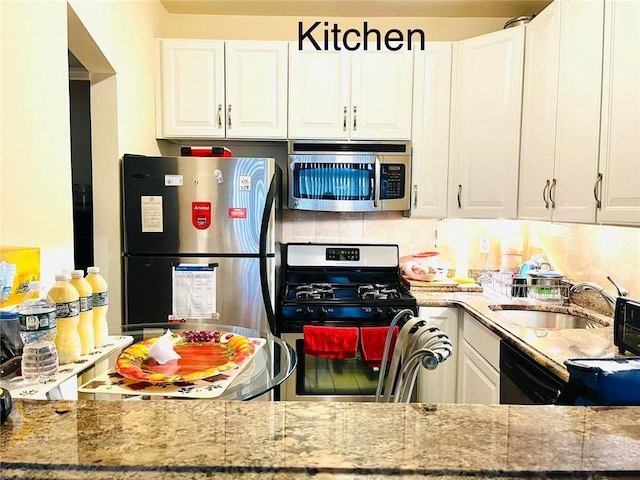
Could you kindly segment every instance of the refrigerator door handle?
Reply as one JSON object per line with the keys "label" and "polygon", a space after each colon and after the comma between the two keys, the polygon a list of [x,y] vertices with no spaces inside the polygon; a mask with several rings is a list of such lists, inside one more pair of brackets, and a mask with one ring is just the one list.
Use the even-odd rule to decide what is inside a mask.
{"label": "refrigerator door handle", "polygon": [[268,258],[267,245],[268,240],[267,236],[272,209],[275,207],[275,201],[280,187],[282,172],[280,168],[276,168],[270,184],[268,192],[266,197],[260,232],[260,243],[259,247],[260,265],[260,274],[262,293],[264,303],[267,317],[271,333],[275,333],[275,315],[270,293],[269,289],[267,263]]}
{"label": "refrigerator door handle", "polygon": [[269,288],[268,277],[267,262],[269,258],[265,256],[260,256],[260,276],[262,293],[267,319],[269,324],[270,332],[275,335],[275,315],[270,293]]}

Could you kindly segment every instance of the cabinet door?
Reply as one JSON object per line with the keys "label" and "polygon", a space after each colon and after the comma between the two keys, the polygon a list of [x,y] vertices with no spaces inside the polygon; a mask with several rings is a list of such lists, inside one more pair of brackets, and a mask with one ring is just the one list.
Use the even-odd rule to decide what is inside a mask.
{"label": "cabinet door", "polygon": [[354,54],[352,58],[351,99],[351,119],[350,123],[352,139],[386,139],[391,140],[411,138],[412,92],[413,74],[413,51],[365,51]]}
{"label": "cabinet door", "polygon": [[452,158],[453,172],[450,192],[452,216],[472,218],[516,218],[519,152],[524,43],[524,26],[519,26],[459,42],[459,59],[457,63],[452,124]]}
{"label": "cabinet door", "polygon": [[640,137],[638,133],[640,129],[640,38],[638,26],[640,22],[640,1],[607,1],[606,5],[603,94],[600,148],[600,170],[602,174],[601,209],[597,215],[598,222],[640,225]]}
{"label": "cabinet door", "polygon": [[456,403],[456,375],[458,335],[458,308],[432,307],[419,307],[419,318],[427,319],[449,337],[454,348],[454,354],[434,370],[420,369],[417,384],[417,401],[423,403]]}
{"label": "cabinet door", "polygon": [[413,184],[411,216],[439,218],[447,217],[447,176],[449,156],[449,135],[452,57],[453,42],[427,42],[424,51],[416,50],[414,58],[414,86],[412,136],[412,180]]}
{"label": "cabinet door", "polygon": [[297,42],[292,42],[290,46],[289,59],[289,117],[288,136],[292,139],[302,139],[306,138],[317,139],[349,139],[350,126],[350,87],[351,69],[350,58],[347,51],[331,51],[299,50]]}
{"label": "cabinet door", "polygon": [[162,75],[162,122],[163,130],[160,134],[159,138],[219,138],[225,135],[224,120],[224,41],[202,41],[167,39],[161,41]]}
{"label": "cabinet door", "polygon": [[556,120],[558,77],[560,30],[560,3],[557,1],[552,3],[530,22],[525,27],[525,47],[521,142],[520,156],[518,217],[524,219],[533,219],[550,220],[552,211],[549,195],[553,173],[555,154]]}
{"label": "cabinet door", "polygon": [[499,404],[500,400],[499,377],[499,373],[470,346],[464,339],[461,343],[460,358],[458,377],[458,390],[457,403],[476,404]]}
{"label": "cabinet door", "polygon": [[[561,26],[557,121],[555,152],[555,166],[554,175],[557,185],[551,192],[554,221],[595,222],[596,201],[594,193],[598,169],[602,67],[603,32],[604,24],[604,0],[561,0]],[[640,85],[636,82],[636,92]]]}
{"label": "cabinet door", "polygon": [[287,59],[288,42],[250,41],[227,41],[226,46],[226,138],[274,138],[285,139],[287,134]]}

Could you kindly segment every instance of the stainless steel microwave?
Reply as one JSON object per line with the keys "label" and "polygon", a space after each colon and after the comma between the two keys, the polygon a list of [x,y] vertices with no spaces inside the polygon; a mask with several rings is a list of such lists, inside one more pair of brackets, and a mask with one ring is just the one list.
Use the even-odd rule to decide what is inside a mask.
{"label": "stainless steel microwave", "polygon": [[290,209],[341,212],[397,211],[410,210],[411,160],[411,142],[362,142],[308,141],[290,141],[288,149],[288,205]]}

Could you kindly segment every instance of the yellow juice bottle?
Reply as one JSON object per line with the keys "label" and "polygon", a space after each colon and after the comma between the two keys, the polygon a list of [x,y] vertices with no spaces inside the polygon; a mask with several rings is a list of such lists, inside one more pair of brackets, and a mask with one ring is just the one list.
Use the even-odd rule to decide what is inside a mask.
{"label": "yellow juice bottle", "polygon": [[93,303],[93,291],[91,286],[88,281],[84,278],[84,270],[72,270],[70,281],[71,285],[75,287],[79,294],[79,321],[78,330],[81,342],[81,354],[86,355],[95,349],[95,343],[93,321],[93,311],[92,307]]}
{"label": "yellow juice bottle", "polygon": [[93,319],[95,347],[101,347],[106,343],[108,334],[108,326],[106,317],[108,308],[108,285],[106,281],[100,274],[100,268],[96,266],[92,266],[87,269],[86,281],[91,285],[93,292]]}
{"label": "yellow juice bottle", "polygon": [[58,355],[59,364],[68,364],[79,360],[81,353],[81,342],[78,330],[79,320],[79,293],[70,283],[70,273],[60,273],[55,276],[56,281],[48,293],[51,298],[56,304],[56,320],[57,328],[55,340],[54,340]]}

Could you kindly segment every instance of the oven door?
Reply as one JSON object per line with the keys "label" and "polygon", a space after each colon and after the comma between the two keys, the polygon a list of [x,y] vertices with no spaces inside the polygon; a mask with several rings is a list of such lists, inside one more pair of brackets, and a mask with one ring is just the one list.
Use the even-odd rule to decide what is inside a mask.
{"label": "oven door", "polygon": [[375,395],[379,374],[379,369],[365,366],[359,349],[356,353],[356,357],[351,359],[334,359],[322,358],[304,354],[304,339],[302,333],[282,333],[281,338],[295,349],[298,360],[297,367],[281,388],[281,399],[289,401],[332,401],[336,402],[375,401]]}

